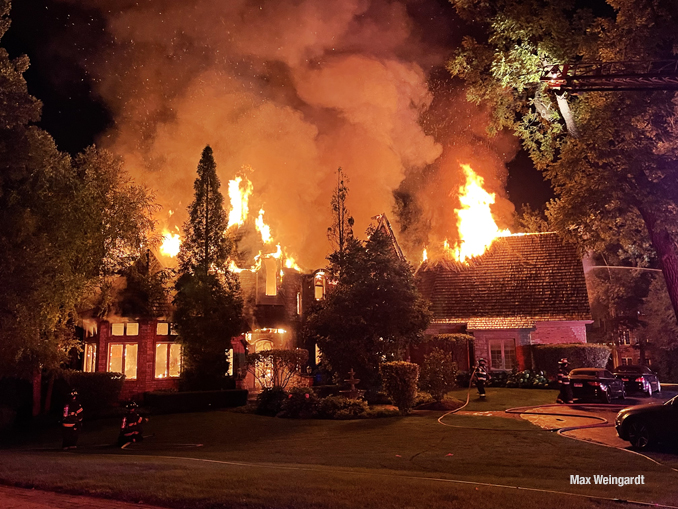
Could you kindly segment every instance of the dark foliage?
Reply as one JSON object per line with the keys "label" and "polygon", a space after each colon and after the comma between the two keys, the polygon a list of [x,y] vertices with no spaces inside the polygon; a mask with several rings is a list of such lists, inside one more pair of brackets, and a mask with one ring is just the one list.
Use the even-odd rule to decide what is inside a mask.
{"label": "dark foliage", "polygon": [[[360,388],[366,389],[380,385],[379,365],[384,359],[390,361],[402,359],[409,345],[420,341],[429,322],[428,305],[420,296],[415,286],[411,266],[398,258],[390,237],[381,230],[371,231],[366,243],[351,239],[344,254],[343,265],[338,281],[328,295],[321,308],[311,315],[307,323],[306,334],[318,343],[323,354],[323,363],[343,379],[352,368],[360,380]],[[339,263],[336,252],[329,257],[332,265]]]}
{"label": "dark foliage", "polygon": [[311,388],[303,387],[297,387],[290,390],[281,407],[283,417],[296,418],[310,418],[316,416],[318,412],[319,400],[315,393]]}
{"label": "dark foliage", "polygon": [[223,408],[229,408],[247,405],[247,390],[241,389],[232,389],[230,390],[208,391],[180,392],[150,392],[144,394],[144,406],[149,408],[154,413],[169,413],[202,411]]}
{"label": "dark foliage", "polygon": [[256,413],[262,415],[275,416],[281,412],[283,404],[287,398],[288,394],[285,390],[280,387],[275,387],[271,388],[264,388],[261,393],[257,396],[256,405]]}
{"label": "dark foliage", "polygon": [[401,414],[405,414],[409,413],[414,404],[417,392],[417,386],[419,371],[419,366],[412,363],[400,361],[383,363],[380,367],[383,383],[385,391],[393,402],[398,408]]}
{"label": "dark foliage", "polygon": [[567,358],[569,362],[569,368],[572,369],[583,367],[602,368],[606,367],[610,354],[610,348],[604,345],[590,344],[556,344],[552,345],[535,345],[533,348],[533,356],[536,369],[545,372],[549,378],[555,378],[558,370],[558,361],[562,358]]}
{"label": "dark foliage", "polygon": [[319,409],[319,416],[323,418],[332,419],[352,419],[364,417],[368,410],[368,405],[364,400],[354,399],[349,399],[342,396],[329,396],[320,400]]}
{"label": "dark foliage", "polygon": [[430,393],[433,398],[438,402],[442,401],[446,393],[453,389],[456,385],[457,364],[453,361],[452,354],[435,347],[431,353],[425,356],[424,361],[421,367],[419,379],[419,388],[423,391]]}
{"label": "dark foliage", "polygon": [[[64,371],[64,379],[68,385],[69,390],[74,389],[78,391],[78,398],[83,407],[85,414],[89,416],[96,415],[109,408],[117,406],[125,377],[122,373],[98,372],[89,373],[76,371]],[[63,394],[55,397],[61,399],[64,405],[68,398],[68,394]]]}

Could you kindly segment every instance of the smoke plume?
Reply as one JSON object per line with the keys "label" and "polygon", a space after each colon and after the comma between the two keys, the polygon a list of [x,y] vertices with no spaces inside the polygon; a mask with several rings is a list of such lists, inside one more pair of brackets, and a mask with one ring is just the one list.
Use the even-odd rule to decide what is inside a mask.
{"label": "smoke plume", "polygon": [[402,240],[412,253],[434,238],[454,238],[453,198],[462,177],[458,162],[469,163],[485,178],[491,191],[503,193],[506,160],[512,157],[516,148],[504,139],[488,140],[484,133],[485,114],[467,103],[451,83],[444,83],[455,92],[440,92],[430,86],[430,71],[446,61],[450,37],[433,35],[424,22],[444,28],[453,11],[436,0],[260,0],[64,0],[103,13],[111,43],[86,64],[96,81],[96,90],[113,114],[115,126],[98,142],[122,156],[135,179],[154,189],[164,209],[158,220],[171,231],[183,223],[192,196],[197,164],[205,144],[212,146],[225,197],[227,181],[244,172],[254,187],[249,210],[254,214],[262,207],[273,235],[305,269],[322,266],[329,247],[325,232],[332,221],[329,202],[336,182],[336,169],[341,166],[350,179],[349,208],[356,221],[355,232],[361,235],[374,215],[384,212],[396,217],[405,234]]}

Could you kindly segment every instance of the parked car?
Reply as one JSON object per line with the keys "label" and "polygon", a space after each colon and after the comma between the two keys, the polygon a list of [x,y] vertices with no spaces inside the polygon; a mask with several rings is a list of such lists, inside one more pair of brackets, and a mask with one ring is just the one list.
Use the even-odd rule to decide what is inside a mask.
{"label": "parked car", "polygon": [[644,449],[654,444],[678,439],[678,395],[663,404],[647,404],[628,407],[619,412],[615,421],[615,426],[619,437],[630,442],[634,448]]}
{"label": "parked car", "polygon": [[617,377],[622,379],[627,393],[638,392],[642,392],[651,397],[653,392],[657,393],[661,392],[661,385],[657,375],[646,366],[632,365],[622,365],[615,368],[613,373]]}
{"label": "parked car", "polygon": [[593,399],[608,403],[615,397],[622,399],[626,397],[624,383],[621,379],[617,378],[608,370],[601,368],[578,368],[570,371],[569,376],[574,398],[577,399]]}

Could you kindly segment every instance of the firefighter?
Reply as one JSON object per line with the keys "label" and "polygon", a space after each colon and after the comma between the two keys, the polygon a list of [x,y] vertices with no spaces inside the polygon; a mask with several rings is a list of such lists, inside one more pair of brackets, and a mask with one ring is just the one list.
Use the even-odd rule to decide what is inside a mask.
{"label": "firefighter", "polygon": [[78,394],[76,390],[72,390],[70,394],[71,400],[64,406],[62,423],[63,441],[62,445],[63,450],[74,449],[76,448],[79,434],[82,426],[83,414],[83,409],[77,398]]}
{"label": "firefighter", "polygon": [[486,363],[485,359],[481,358],[478,361],[478,365],[475,371],[475,377],[476,385],[480,399],[485,399],[486,395],[485,390],[485,384],[489,378],[489,374],[486,367]]}
{"label": "firefighter", "polygon": [[560,391],[556,402],[560,404],[573,404],[573,394],[570,382],[568,365],[568,361],[566,358],[562,358],[558,363],[559,367],[557,378],[558,384]]}
{"label": "firefighter", "polygon": [[143,435],[142,424],[144,420],[138,413],[138,405],[133,401],[126,406],[127,412],[123,418],[119,437],[118,444],[122,449],[126,447],[131,443],[143,441]]}

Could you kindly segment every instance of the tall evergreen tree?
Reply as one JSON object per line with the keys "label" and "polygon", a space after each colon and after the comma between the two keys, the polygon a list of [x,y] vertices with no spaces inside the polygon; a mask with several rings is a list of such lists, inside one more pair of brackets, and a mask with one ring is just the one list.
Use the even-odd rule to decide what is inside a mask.
{"label": "tall evergreen tree", "polygon": [[231,338],[242,333],[245,325],[242,315],[243,302],[237,277],[227,269],[226,264],[231,246],[226,234],[226,214],[223,208],[223,198],[219,190],[220,185],[211,148],[207,146],[203,151],[197,170],[198,175],[194,185],[195,197],[188,209],[190,217],[184,226],[184,240],[179,254],[180,274],[175,286],[176,292],[174,303],[176,308],[174,316],[181,342],[184,346],[184,379],[188,388],[197,389],[218,388],[222,386],[228,367],[226,355],[231,346]]}
{"label": "tall evergreen tree", "polygon": [[220,181],[216,172],[216,165],[211,147],[205,146],[197,170],[198,176],[194,183],[195,198],[189,207],[189,219],[184,225],[184,237],[179,255],[180,267],[183,273],[189,272],[193,273],[199,271],[205,274],[215,271],[223,270],[230,251],[230,244],[225,234],[227,227],[227,217],[223,207],[223,197],[220,191]]}

